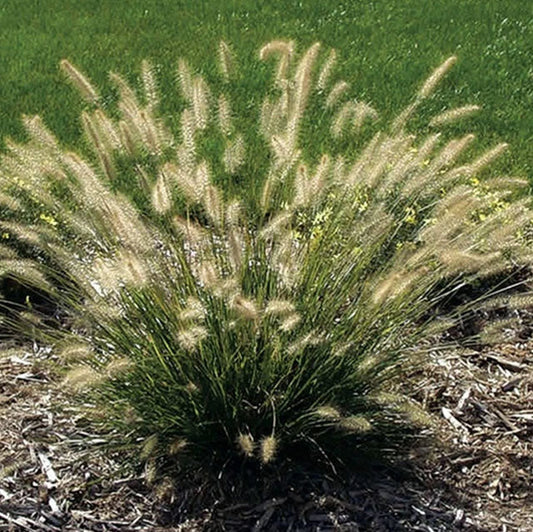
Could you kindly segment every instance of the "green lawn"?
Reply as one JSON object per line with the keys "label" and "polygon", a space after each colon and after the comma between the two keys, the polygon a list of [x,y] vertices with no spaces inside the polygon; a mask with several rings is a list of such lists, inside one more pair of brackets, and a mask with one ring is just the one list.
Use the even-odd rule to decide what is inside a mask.
{"label": "green lawn", "polygon": [[405,104],[430,70],[451,53],[459,55],[459,62],[428,107],[422,111],[422,118],[449,105],[468,103],[480,103],[485,111],[460,128],[474,131],[480,139],[478,146],[483,147],[504,139],[513,147],[498,169],[533,179],[533,164],[529,144],[533,136],[533,3],[522,0],[417,0],[335,1],[187,0],[2,0],[0,7],[0,137],[21,135],[20,115],[39,113],[66,145],[80,145],[80,128],[78,116],[83,104],[76,91],[66,83],[58,69],[59,59],[66,57],[88,74],[108,99],[113,100],[113,90],[106,73],[112,69],[134,80],[142,58],[150,58],[161,67],[164,86],[168,89],[163,111],[170,116],[180,103],[172,78],[177,57],[184,56],[209,77],[215,67],[216,45],[221,38],[228,40],[242,59],[241,80],[234,89],[244,109],[253,109],[259,98],[269,70],[267,66],[257,68],[255,54],[262,43],[276,37],[293,38],[304,46],[318,40],[339,51],[342,74],[352,85],[353,95],[370,101],[387,118]]}

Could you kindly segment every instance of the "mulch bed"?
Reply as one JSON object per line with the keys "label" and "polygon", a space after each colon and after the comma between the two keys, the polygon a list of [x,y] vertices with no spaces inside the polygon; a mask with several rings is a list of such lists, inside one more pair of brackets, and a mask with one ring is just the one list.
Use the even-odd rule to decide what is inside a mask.
{"label": "mulch bed", "polygon": [[264,530],[394,530],[445,531],[452,530],[533,531],[533,453],[533,341],[521,341],[481,350],[462,349],[451,352],[433,352],[427,365],[412,374],[413,394],[435,415],[437,443],[433,452],[415,452],[403,474],[383,468],[348,478],[287,472],[275,488],[251,490],[237,497],[227,485],[210,486],[181,479],[176,485],[165,479],[155,486],[149,487],[144,475],[124,468],[120,456],[100,451],[101,436],[90,431],[72,407],[56,408],[65,399],[57,382],[46,368],[52,354],[42,349],[4,349],[0,356],[0,530],[88,531],[165,530],[259,531]]}

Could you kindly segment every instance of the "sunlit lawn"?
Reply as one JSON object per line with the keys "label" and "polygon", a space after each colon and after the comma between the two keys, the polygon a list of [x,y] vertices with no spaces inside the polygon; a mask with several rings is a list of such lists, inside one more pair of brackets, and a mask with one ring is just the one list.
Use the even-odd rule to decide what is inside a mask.
{"label": "sunlit lawn", "polygon": [[[3,0],[0,6],[0,137],[21,135],[20,115],[39,113],[66,145],[80,145],[81,137],[78,117],[83,103],[75,90],[65,82],[58,68],[59,59],[66,57],[88,74],[110,102],[115,96],[106,73],[112,69],[134,80],[142,58],[149,58],[160,67],[166,95],[163,109],[169,120],[181,104],[173,79],[177,57],[183,56],[209,76],[215,72],[216,43],[222,38],[231,44],[241,60],[240,77],[231,91],[243,108],[253,108],[247,102],[259,99],[269,71],[267,66],[257,67],[256,53],[262,43],[276,37],[296,39],[303,47],[316,40],[339,50],[340,75],[352,83],[352,96],[370,101],[386,119],[404,105],[430,70],[450,54],[458,54],[459,61],[439,93],[422,112],[414,127],[421,128],[431,114],[453,104],[479,103],[485,110],[453,132],[474,131],[479,138],[478,149],[505,139],[512,149],[500,163],[499,170],[533,178],[533,162],[529,145],[533,136],[533,4],[522,0],[491,1],[483,0],[416,0],[359,2],[355,1],[274,1],[242,0],[238,1],[162,0]],[[308,136],[310,152],[317,150],[315,136]],[[314,127],[321,127],[318,116]]]}

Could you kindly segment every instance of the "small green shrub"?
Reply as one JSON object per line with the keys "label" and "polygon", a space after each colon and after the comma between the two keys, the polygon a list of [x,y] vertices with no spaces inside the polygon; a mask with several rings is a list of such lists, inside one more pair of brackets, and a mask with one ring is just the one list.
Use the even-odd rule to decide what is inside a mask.
{"label": "small green shrub", "polygon": [[[228,45],[220,44],[221,73],[229,88],[218,93],[180,61],[177,75],[185,102],[179,134],[174,135],[158,112],[157,80],[149,63],[142,63],[142,94],[138,94],[119,75],[111,74],[119,92],[118,113],[106,114],[96,90],[67,60],[61,66],[89,103],[81,118],[94,161],[66,152],[36,117],[24,119],[30,142],[12,145],[1,161],[3,230],[24,249],[25,258],[17,258],[10,246],[1,246],[3,270],[55,295],[69,315],[69,326],[50,332],[69,371],[65,381],[92,397],[96,410],[125,440],[143,441],[143,455],[221,461],[237,456],[265,464],[303,448],[313,456],[351,457],[392,447],[396,436],[429,419],[415,403],[390,389],[392,380],[417,354],[419,343],[450,323],[449,316],[434,317],[436,306],[467,282],[501,272],[525,257],[519,236],[531,217],[524,200],[514,200],[516,190],[527,183],[517,178],[481,178],[481,172],[506,146],[501,145],[473,160],[465,161],[463,154],[473,140],[471,135],[443,143],[438,132],[420,140],[406,131],[406,123],[455,61],[451,58],[433,72],[411,103],[388,128],[378,131],[355,156],[346,147],[377,114],[368,104],[345,99],[346,82],[333,80],[334,52],[322,58],[316,43],[298,58],[292,42],[274,41],[261,50],[261,60],[278,59],[272,86],[257,114],[257,131],[240,131],[229,103],[235,62]],[[314,115],[305,115],[308,108],[322,109],[321,121],[330,125],[317,131],[332,154],[310,154],[304,149]],[[442,113],[431,122],[435,128],[477,110],[471,106]],[[252,192],[235,197],[217,183],[243,180]]]}

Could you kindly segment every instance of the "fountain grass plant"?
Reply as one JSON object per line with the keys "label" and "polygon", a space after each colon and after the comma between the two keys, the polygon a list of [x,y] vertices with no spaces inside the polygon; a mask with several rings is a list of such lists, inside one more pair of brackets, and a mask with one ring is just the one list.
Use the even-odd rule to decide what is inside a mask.
{"label": "fountain grass plant", "polygon": [[[21,144],[10,143],[0,165],[4,240],[0,263],[3,275],[18,278],[58,300],[69,326],[35,328],[53,342],[65,368],[65,383],[90,401],[93,416],[113,428],[120,442],[137,442],[142,456],[151,460],[187,459],[212,464],[234,459],[266,464],[286,456],[348,459],[393,449],[398,435],[416,434],[413,428],[431,423],[428,414],[408,397],[392,391],[390,382],[423,352],[422,343],[453,323],[454,314],[439,316],[434,310],[466,283],[503,272],[529,260],[523,236],[531,217],[526,200],[515,193],[528,182],[508,177],[484,179],[482,172],[506,147],[502,144],[470,161],[464,155],[473,140],[472,134],[443,143],[437,129],[477,111],[475,105],[449,110],[431,120],[436,133],[420,139],[405,130],[407,122],[456,60],[453,56],[434,71],[405,110],[390,125],[377,131],[357,154],[344,153],[342,147],[378,115],[368,103],[345,99],[346,82],[334,78],[335,51],[321,55],[319,43],[298,55],[293,42],[273,41],[261,48],[260,59],[275,62],[272,86],[257,113],[257,131],[241,131],[231,105],[231,82],[237,64],[228,44],[220,43],[220,73],[230,88],[217,93],[181,59],[176,76],[185,102],[179,134],[173,134],[158,110],[157,76],[148,61],[141,64],[142,93],[138,93],[117,74],[110,74],[119,92],[118,110],[107,111],[94,86],[66,59],[60,66],[89,103],[81,118],[93,159],[66,152],[37,116],[24,119],[30,140]],[[330,119],[330,128],[319,132],[332,153],[305,153],[307,110],[320,108]],[[218,177],[246,181],[254,194],[236,196],[216,185]],[[262,174],[253,172],[258,145],[265,163]],[[251,135],[261,140],[250,148]]]}

